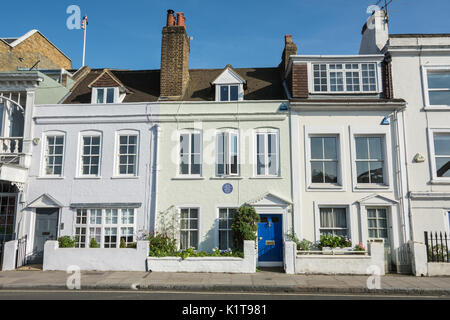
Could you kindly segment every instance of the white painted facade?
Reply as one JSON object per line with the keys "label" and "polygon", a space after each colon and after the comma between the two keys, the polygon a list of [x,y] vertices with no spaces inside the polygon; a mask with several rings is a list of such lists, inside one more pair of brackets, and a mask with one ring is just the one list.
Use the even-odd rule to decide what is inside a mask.
{"label": "white painted facade", "polygon": [[[440,72],[448,72],[450,68],[450,35],[389,35],[384,12],[378,12],[375,16],[377,20],[376,28],[363,34],[361,49],[362,54],[374,53],[373,42],[377,43],[381,53],[385,54],[392,62],[392,73],[394,97],[404,99],[408,103],[405,113],[404,141],[405,153],[405,167],[404,182],[408,189],[402,196],[407,199],[412,240],[424,242],[424,232],[450,232],[449,224],[450,200],[450,180],[448,173],[441,177],[437,172],[435,146],[434,136],[439,135],[450,135],[450,101],[438,104],[430,102],[429,85],[428,80],[429,74]],[[380,38],[385,40],[382,44],[378,43]],[[375,40],[373,34],[379,34]]]}
{"label": "white painted facade", "polygon": [[[399,270],[404,263],[399,257],[400,248],[406,244],[408,231],[407,222],[400,197],[399,170],[401,154],[398,145],[401,138],[398,133],[402,125],[402,110],[406,107],[403,102],[380,99],[384,88],[381,79],[381,69],[382,55],[341,56],[300,56],[291,56],[290,69],[293,64],[306,64],[308,69],[309,99],[291,100],[292,173],[294,210],[295,214],[294,230],[298,238],[316,242],[328,227],[321,217],[321,212],[328,210],[345,210],[346,229],[334,230],[348,236],[354,245],[361,243],[366,247],[369,240],[379,239],[369,232],[368,211],[383,210],[387,217],[386,226],[382,232],[386,232],[385,243],[387,267],[393,271],[395,265]],[[375,64],[376,84],[375,91],[364,94],[329,92],[317,92],[314,88],[314,65],[323,64],[359,64],[370,63]],[[380,139],[382,159],[382,183],[361,183],[358,179],[356,139],[374,137]],[[322,161],[313,155],[312,140],[334,138],[336,151],[333,157]],[[318,181],[313,179],[313,164],[323,162],[325,166],[329,163],[336,164],[336,181]],[[318,260],[328,260],[326,255]]]}

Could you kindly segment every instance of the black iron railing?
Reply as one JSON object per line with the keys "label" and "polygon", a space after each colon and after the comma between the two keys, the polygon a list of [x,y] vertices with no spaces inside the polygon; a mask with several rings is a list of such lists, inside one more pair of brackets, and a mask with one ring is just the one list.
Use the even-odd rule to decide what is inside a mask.
{"label": "black iron railing", "polygon": [[428,262],[439,262],[450,263],[449,247],[449,240],[448,236],[446,232],[442,233],[443,232],[425,232],[425,243],[427,251]]}
{"label": "black iron railing", "polygon": [[16,258],[16,268],[19,268],[27,264],[26,250],[27,244],[27,236],[23,236],[25,237],[18,239],[17,251]]}

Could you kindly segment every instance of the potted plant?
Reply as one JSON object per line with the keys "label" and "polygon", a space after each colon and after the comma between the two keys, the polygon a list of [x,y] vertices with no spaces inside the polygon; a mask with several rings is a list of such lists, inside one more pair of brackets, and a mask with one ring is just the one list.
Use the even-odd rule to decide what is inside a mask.
{"label": "potted plant", "polygon": [[318,247],[322,250],[323,254],[343,254],[347,251],[352,250],[351,245],[351,240],[346,237],[329,235],[322,235],[319,242]]}

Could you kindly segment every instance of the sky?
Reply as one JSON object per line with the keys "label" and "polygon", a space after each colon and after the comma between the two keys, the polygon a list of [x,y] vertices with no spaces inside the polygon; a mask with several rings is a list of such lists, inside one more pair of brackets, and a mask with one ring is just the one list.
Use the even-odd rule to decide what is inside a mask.
{"label": "sky", "polygon": [[[45,0],[37,1],[24,0],[20,1],[2,1],[2,18],[0,22],[0,37],[18,37],[33,29],[38,29],[72,60],[74,69],[82,65],[83,30],[68,30],[66,22],[70,15],[65,12],[70,5],[80,6],[82,16],[87,15],[89,20],[86,51],[86,64],[92,68],[145,69],[160,69],[161,31],[166,22],[166,13],[169,8],[185,14],[188,34],[191,38],[190,68],[222,68],[229,63],[234,67],[273,67],[279,64],[284,45],[284,34],[292,34],[301,54],[358,54],[362,27],[369,16],[367,12],[368,6],[375,4],[378,0],[280,0],[276,1],[256,0],[145,0],[112,1],[108,0]],[[450,0],[394,0],[389,7],[390,19],[390,33],[450,33]]]}

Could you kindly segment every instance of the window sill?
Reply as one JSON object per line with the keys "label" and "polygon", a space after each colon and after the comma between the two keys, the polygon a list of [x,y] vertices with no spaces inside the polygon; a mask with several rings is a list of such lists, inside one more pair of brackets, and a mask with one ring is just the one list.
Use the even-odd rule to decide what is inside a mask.
{"label": "window sill", "polygon": [[79,177],[74,177],[74,180],[99,180],[103,178],[100,176],[77,176]]}
{"label": "window sill", "polygon": [[188,176],[184,177],[182,176],[179,176],[171,178],[171,180],[176,180],[174,181],[181,180],[205,180],[205,178],[204,177],[196,176]]}
{"label": "window sill", "polygon": [[389,190],[390,188],[390,186],[386,185],[379,185],[373,184],[375,185],[369,184],[359,184],[355,186],[355,189],[362,190]]}
{"label": "window sill", "polygon": [[310,190],[336,190],[340,191],[343,190],[343,186],[342,185],[334,184],[328,184],[326,183],[322,184],[316,183],[314,184],[310,184],[307,189]]}
{"label": "window sill", "polygon": [[279,176],[255,176],[253,177],[249,177],[249,179],[256,180],[274,179],[283,179],[283,177]]}
{"label": "window sill", "polygon": [[41,180],[63,180],[66,178],[63,176],[39,176],[41,177],[37,177],[36,179]]}
{"label": "window sill", "polygon": [[434,185],[450,185],[450,179],[445,178],[443,179],[435,179],[431,180],[431,182],[430,183]]}
{"label": "window sill", "polygon": [[240,176],[225,176],[221,177],[211,177],[210,180],[243,180],[244,178]]}
{"label": "window sill", "polygon": [[424,109],[426,111],[450,111],[450,105],[427,105],[429,106],[425,106]]}
{"label": "window sill", "polygon": [[110,178],[112,179],[139,179],[139,176],[114,176],[112,177]]}

